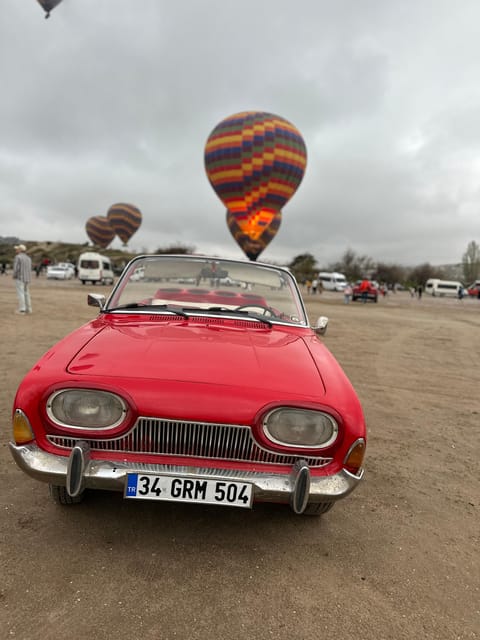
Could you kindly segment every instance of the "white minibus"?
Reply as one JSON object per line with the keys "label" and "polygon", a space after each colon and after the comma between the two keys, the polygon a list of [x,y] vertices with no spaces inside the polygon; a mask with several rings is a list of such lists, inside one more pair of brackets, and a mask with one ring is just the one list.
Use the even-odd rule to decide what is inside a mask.
{"label": "white minibus", "polygon": [[319,282],[321,283],[323,289],[327,291],[344,291],[347,284],[346,278],[343,274],[335,272],[320,272],[318,275]]}
{"label": "white minibus", "polygon": [[434,296],[444,297],[442,296],[458,297],[458,292],[463,286],[461,282],[455,281],[449,281],[438,279],[429,279],[426,283],[425,288],[425,292]]}
{"label": "white minibus", "polygon": [[109,258],[98,253],[92,252],[85,252],[80,255],[78,261],[78,277],[83,284],[90,281],[93,285],[97,283],[106,285],[114,283],[114,275],[111,263]]}

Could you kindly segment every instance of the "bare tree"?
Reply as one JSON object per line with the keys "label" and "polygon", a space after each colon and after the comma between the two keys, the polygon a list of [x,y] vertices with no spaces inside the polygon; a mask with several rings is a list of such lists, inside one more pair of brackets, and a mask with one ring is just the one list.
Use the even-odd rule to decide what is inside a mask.
{"label": "bare tree", "polygon": [[312,280],[318,270],[314,256],[310,253],[305,253],[294,257],[288,266],[294,275],[298,282],[305,282],[307,279]]}
{"label": "bare tree", "polygon": [[375,272],[375,278],[381,283],[386,283],[390,285],[394,285],[398,283],[404,284],[406,277],[406,267],[396,264],[378,263]]}
{"label": "bare tree", "polygon": [[475,241],[471,241],[468,245],[466,251],[463,255],[462,259],[464,279],[466,284],[472,283],[473,282],[480,277],[480,247]]}
{"label": "bare tree", "polygon": [[431,266],[428,262],[415,267],[411,269],[408,275],[408,281],[415,286],[420,285],[424,286],[427,280],[433,278],[437,278],[441,279],[444,278],[444,271],[440,268]]}
{"label": "bare tree", "polygon": [[195,246],[185,245],[181,243],[175,243],[167,247],[161,248],[162,247],[157,248],[156,253],[159,254],[168,254],[166,255],[175,254],[191,254],[195,253]]}
{"label": "bare tree", "polygon": [[366,276],[370,276],[375,268],[375,262],[368,256],[358,256],[353,250],[349,248],[344,253],[340,260],[330,265],[329,266],[329,270],[339,272],[344,274],[348,281],[354,281]]}

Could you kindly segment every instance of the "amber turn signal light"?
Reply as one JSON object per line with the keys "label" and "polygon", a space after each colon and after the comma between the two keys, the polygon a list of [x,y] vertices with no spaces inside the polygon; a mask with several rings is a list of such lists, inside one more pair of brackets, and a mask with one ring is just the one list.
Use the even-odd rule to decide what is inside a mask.
{"label": "amber turn signal light", "polygon": [[344,465],[350,473],[357,474],[362,467],[365,454],[366,447],[364,439],[358,439],[352,446],[347,454],[344,461]]}
{"label": "amber turn signal light", "polygon": [[26,416],[22,411],[17,409],[14,414],[13,419],[13,436],[14,440],[17,445],[24,444],[34,440],[34,436],[29,422]]}

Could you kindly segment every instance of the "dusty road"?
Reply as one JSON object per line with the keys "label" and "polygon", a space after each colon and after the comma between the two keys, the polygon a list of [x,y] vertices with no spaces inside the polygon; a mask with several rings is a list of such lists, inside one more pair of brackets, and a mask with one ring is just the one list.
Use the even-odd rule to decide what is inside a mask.
{"label": "dusty road", "polygon": [[369,428],[366,478],[357,491],[321,518],[297,517],[284,508],[263,505],[252,511],[122,501],[121,495],[98,493],[74,508],[62,508],[50,502],[46,486],[29,479],[14,464],[7,449],[13,395],[21,378],[40,355],[65,334],[96,314],[86,303],[87,288],[77,283],[48,282],[42,277],[32,283],[33,316],[16,317],[12,278],[0,276],[0,300],[2,312],[0,416],[1,420],[0,637],[21,640],[106,639],[127,640],[287,639],[312,640],[322,638],[455,640],[480,638],[480,300],[411,299],[406,293],[392,295],[376,304],[344,304],[339,293],[306,298],[312,321],[320,313],[331,317],[325,341],[349,375],[362,400]]}

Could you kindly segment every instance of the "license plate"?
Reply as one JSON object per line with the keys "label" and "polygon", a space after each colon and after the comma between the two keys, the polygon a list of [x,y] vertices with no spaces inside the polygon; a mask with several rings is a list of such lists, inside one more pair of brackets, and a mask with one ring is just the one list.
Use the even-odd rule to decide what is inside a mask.
{"label": "license plate", "polygon": [[250,508],[252,503],[252,487],[251,483],[194,478],[188,478],[165,475],[128,474],[127,484],[125,489],[124,498],[210,504]]}

